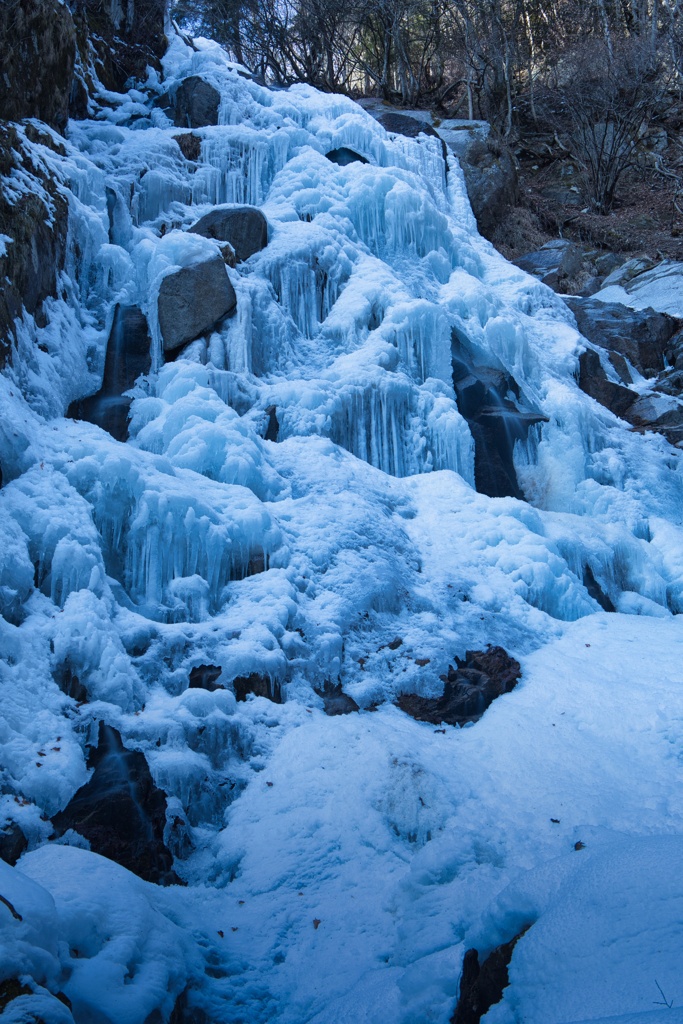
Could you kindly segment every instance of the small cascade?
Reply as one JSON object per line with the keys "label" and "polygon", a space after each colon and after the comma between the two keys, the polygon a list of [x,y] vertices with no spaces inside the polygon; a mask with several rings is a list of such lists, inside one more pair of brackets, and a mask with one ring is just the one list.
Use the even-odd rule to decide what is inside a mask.
{"label": "small cascade", "polygon": [[126,394],[133,386],[138,377],[149,373],[151,368],[151,342],[146,318],[139,307],[117,305],[107,345],[102,387],[94,396],[72,403],[66,415],[76,419],[86,420],[99,426],[121,442],[128,439],[128,418],[131,400]]}

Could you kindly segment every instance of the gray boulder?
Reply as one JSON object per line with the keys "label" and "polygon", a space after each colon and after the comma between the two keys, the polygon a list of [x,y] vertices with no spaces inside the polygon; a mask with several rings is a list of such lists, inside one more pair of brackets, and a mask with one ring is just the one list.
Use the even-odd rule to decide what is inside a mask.
{"label": "gray boulder", "polygon": [[173,351],[210,330],[221,319],[236,307],[236,295],[228,278],[224,261],[219,255],[210,259],[170,274],[162,280],[158,301],[158,316],[164,351]]}
{"label": "gray boulder", "polygon": [[218,124],[218,112],[220,101],[220,94],[213,86],[198,76],[191,76],[181,82],[172,100],[172,110],[174,123],[177,127],[192,128],[199,128]]}
{"label": "gray boulder", "polygon": [[623,355],[643,376],[652,377],[665,368],[665,356],[674,337],[681,328],[681,323],[677,319],[651,309],[635,310],[620,303],[606,303],[596,299],[571,297],[566,300],[576,319],[579,330],[590,342],[605,349],[609,352]]}
{"label": "gray boulder", "polygon": [[226,206],[215,208],[192,226],[189,230],[204,237],[230,243],[235,253],[237,262],[243,261],[264,248],[268,242],[268,227],[266,218],[259,209],[249,206]]}
{"label": "gray boulder", "polygon": [[557,291],[561,291],[568,281],[581,273],[583,257],[581,249],[573,243],[564,239],[557,239],[547,243],[538,250],[527,254],[514,261],[517,266],[541,280],[545,284]]}

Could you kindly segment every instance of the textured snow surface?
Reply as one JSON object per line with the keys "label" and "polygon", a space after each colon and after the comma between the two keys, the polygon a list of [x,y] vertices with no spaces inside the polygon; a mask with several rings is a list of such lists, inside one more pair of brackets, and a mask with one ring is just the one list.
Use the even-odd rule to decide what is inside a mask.
{"label": "textured snow surface", "polygon": [[[3,821],[18,821],[31,842],[15,869],[0,864],[0,893],[23,919],[0,902],[0,976],[32,979],[23,1001],[48,1024],[166,1021],[180,993],[220,1024],[446,1023],[453,1013],[463,952],[473,944],[484,954],[531,923],[512,960],[510,989],[486,1021],[562,1024],[608,1017],[629,1023],[677,1021],[683,995],[681,964],[683,689],[683,559],[680,454],[657,435],[638,435],[578,390],[575,378],[583,342],[560,298],[504,260],[477,234],[457,162],[451,155],[447,177],[438,139],[392,137],[353,102],[302,86],[271,92],[244,77],[207,41],[194,53],[177,39],[166,57],[164,90],[197,73],[221,91],[220,125],[200,130],[201,160],[185,161],[165,113],[151,102],[161,85],[107,99],[94,120],[70,124],[65,157],[34,147],[68,191],[70,248],[58,299],[47,300],[48,326],[19,323],[13,365],[0,376],[0,726]],[[125,745],[143,752],[186,836],[174,867],[187,886],[160,889],[87,850],[73,832],[54,843],[47,817],[62,809],[87,778],[86,755],[102,719],[120,731]],[[237,295],[236,314],[164,365],[156,309],[163,277],[218,253],[218,244],[185,230],[218,203],[256,203],[269,219],[269,245],[228,273]],[[524,501],[475,493],[473,438],[455,403],[450,359],[454,335],[471,364],[514,377],[524,406],[545,418],[514,451]],[[138,304],[148,316],[154,344],[153,373],[134,388],[130,440],[122,445],[94,425],[63,418],[71,401],[98,391],[115,303]],[[403,691],[436,696],[455,657],[498,643],[522,662],[523,680],[473,727],[436,729],[402,714],[391,702]],[[232,681],[255,673],[281,688],[285,703],[234,699]],[[362,711],[328,719],[316,691],[338,681]],[[223,691],[188,689],[190,671],[217,665]],[[344,146],[368,159],[339,168],[324,155]],[[588,572],[618,612],[608,615],[583,584]],[[89,698],[78,704],[57,685],[68,671]],[[272,406],[279,423],[278,441],[264,440]]]}

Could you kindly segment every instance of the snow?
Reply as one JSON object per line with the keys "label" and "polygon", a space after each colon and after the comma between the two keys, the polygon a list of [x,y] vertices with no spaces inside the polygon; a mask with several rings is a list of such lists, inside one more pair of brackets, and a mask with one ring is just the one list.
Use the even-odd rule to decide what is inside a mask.
{"label": "snow", "polygon": [[[485,1018],[492,1023],[675,1020],[680,1002],[681,685],[683,570],[680,454],[660,436],[636,434],[579,390],[575,378],[583,342],[560,298],[502,258],[477,234],[457,159],[450,153],[447,178],[438,139],[393,137],[352,101],[301,86],[273,92],[240,75],[217,45],[201,40],[195,53],[176,37],[165,59],[164,90],[197,73],[221,92],[219,125],[198,129],[200,161],[184,160],[168,117],[150,102],[163,88],[155,79],[127,95],[98,93],[91,120],[71,123],[63,154],[33,147],[69,201],[69,250],[57,297],[46,301],[47,327],[27,317],[19,324],[12,363],[0,376],[0,739],[3,748],[1,822],[18,822],[30,843],[15,869],[0,863],[0,894],[17,905],[22,923],[0,902],[0,978],[29,978],[31,991],[12,1004],[12,1021],[27,1007],[48,1023],[167,1021],[180,994],[213,1022],[446,1024],[453,1013],[463,952],[473,944],[484,954],[531,923],[514,954],[506,997]],[[183,886],[155,887],[90,851],[73,832],[54,842],[49,820],[88,779],[87,754],[102,720],[120,731],[125,746],[142,751],[185,837],[172,849]],[[164,364],[156,319],[162,277],[217,255],[218,244],[186,230],[215,203],[261,205],[270,226],[268,247],[228,272],[237,294],[237,313]],[[474,490],[474,443],[453,391],[451,344],[475,370],[517,382],[516,402],[543,418],[513,450],[524,500],[488,497]],[[522,663],[522,681],[471,727],[438,729],[404,715],[392,702],[404,691],[435,697],[454,658],[499,643]],[[153,371],[132,388],[130,440],[122,445],[93,424],[64,418],[71,402],[98,391],[115,304],[140,305],[155,341]],[[328,719],[318,691],[339,681],[361,711]],[[234,697],[233,682],[254,675],[282,691],[284,703]],[[223,690],[189,689],[191,671],[216,665]],[[324,155],[343,145],[368,159],[339,168]],[[584,583],[591,578],[617,612],[606,613]],[[82,704],[64,691],[75,676],[88,696]],[[29,182],[9,182],[19,201]],[[658,984],[674,1009],[660,1009]],[[265,440],[275,414],[278,440]]]}
{"label": "snow", "polygon": [[597,300],[608,302],[619,302],[638,310],[649,308],[677,317],[683,317],[683,264],[675,261],[664,261],[652,269],[639,274],[623,285],[615,284],[603,288],[594,296]]}

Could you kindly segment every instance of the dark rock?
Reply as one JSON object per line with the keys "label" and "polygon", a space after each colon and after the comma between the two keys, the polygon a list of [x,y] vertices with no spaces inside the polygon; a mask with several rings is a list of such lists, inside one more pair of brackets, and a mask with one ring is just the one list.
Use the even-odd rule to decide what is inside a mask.
{"label": "dark rock", "polygon": [[195,162],[199,160],[201,155],[201,138],[190,131],[179,135],[174,136],[174,141],[176,141],[184,157],[189,161]]}
{"label": "dark rock", "polygon": [[399,134],[411,138],[418,138],[421,133],[436,138],[440,141],[444,161],[447,165],[447,146],[437,131],[427,122],[403,113],[381,109],[375,116],[388,133]]}
{"label": "dark rock", "polygon": [[323,688],[315,691],[323,700],[325,713],[329,716],[334,716],[343,715],[359,711],[359,707],[355,701],[348,695],[343,692],[341,683],[333,684],[329,681],[326,681]]}
{"label": "dark rock", "polygon": [[0,117],[8,122],[34,117],[60,130],[66,128],[76,52],[76,31],[68,6],[55,0],[22,0],[18,3],[5,1],[0,6],[0,47],[2,54],[2,72],[0,76]]}
{"label": "dark rock", "polygon": [[94,396],[71,403],[67,416],[97,424],[119,441],[126,441],[128,437],[128,416],[131,399],[124,396],[141,374],[148,374],[151,368],[151,341],[146,318],[139,307],[117,305],[107,347],[102,387]]}
{"label": "dark rock", "polygon": [[567,281],[575,277],[582,271],[583,255],[581,249],[569,240],[559,239],[548,242],[538,250],[527,254],[515,260],[515,265],[538,278],[545,284],[557,291],[566,291]]}
{"label": "dark rock", "polygon": [[13,821],[9,821],[0,830],[0,858],[7,863],[14,866],[28,847],[28,841],[19,825]]}
{"label": "dark rock", "polygon": [[211,259],[182,269],[165,277],[162,281],[158,301],[159,325],[165,351],[172,351],[212,329],[216,323],[234,309],[236,304],[235,292],[228,278],[223,260],[219,255]]}
{"label": "dark rock", "polygon": [[21,982],[16,978],[10,978],[0,982],[0,1010],[4,1010],[16,999],[24,995],[31,995],[33,990],[29,987]]}
{"label": "dark rock", "polygon": [[[0,177],[8,177],[19,172],[31,187],[24,195],[21,202],[14,204],[0,191],[0,232],[13,240],[6,244],[6,254],[0,257],[0,279],[3,283],[0,293],[0,370],[4,366],[9,354],[15,330],[14,321],[25,313],[38,314],[43,300],[56,294],[58,274],[63,267],[66,248],[68,205],[57,183],[44,169],[34,165],[30,153],[13,125],[0,123]],[[54,149],[53,137],[29,125],[35,138]]]}
{"label": "dark rock", "polygon": [[596,299],[572,297],[565,300],[574,314],[580,333],[593,344],[626,357],[636,369],[646,377],[651,377],[664,369],[666,352],[675,335],[681,330],[682,322],[663,313],[658,313],[651,309],[634,310],[619,303],[606,303]]}
{"label": "dark rock", "polygon": [[583,574],[583,584],[591,597],[607,612],[615,612],[616,608],[608,596],[598,583],[590,566],[586,565]]}
{"label": "dark rock", "polygon": [[75,674],[70,664],[66,661],[53,670],[53,677],[62,692],[78,703],[85,703],[88,699],[88,695],[86,689]]}
{"label": "dark rock", "polygon": [[265,439],[270,441],[277,442],[279,433],[279,423],[277,417],[277,410],[275,406],[270,406],[265,410],[268,417],[268,423],[265,435]]}
{"label": "dark rock", "polygon": [[177,127],[194,128],[199,128],[218,124],[218,113],[220,102],[220,93],[211,85],[199,76],[192,76],[183,80],[180,84],[171,100],[172,112],[174,123]]}
{"label": "dark rock", "polygon": [[591,349],[588,349],[579,356],[579,387],[588,395],[619,417],[624,418],[638,396],[637,393],[608,379],[607,375],[603,367],[598,353]]}
{"label": "dark rock", "polygon": [[522,672],[518,662],[510,657],[502,647],[490,647],[485,651],[468,651],[464,662],[456,658],[457,669],[449,666],[448,674],[444,678],[444,691],[440,698],[426,698],[411,694],[402,694],[396,702],[402,710],[417,720],[438,724],[462,725],[468,722],[477,722],[496,697],[513,690]]}
{"label": "dark rock", "polygon": [[513,378],[499,370],[473,365],[458,336],[454,331],[452,343],[452,359],[453,383],[459,412],[466,419],[475,444],[475,486],[478,492],[493,497],[511,496],[522,499],[523,495],[518,482],[513,459],[515,443],[526,440],[531,425],[548,420],[545,416],[522,406],[519,400],[519,389]]}
{"label": "dark rock", "polygon": [[272,681],[267,677],[252,672],[248,677],[236,677],[232,683],[237,701],[246,701],[248,694],[265,697],[275,703],[282,703],[281,688],[278,681]]}
{"label": "dark rock", "polygon": [[171,855],[164,842],[164,831],[166,823],[166,799],[164,793],[155,786],[144,756],[123,746],[120,733],[100,721],[98,746],[91,750],[89,765],[94,771],[90,779],[75,795],[64,810],[54,816],[52,822],[58,836],[72,829],[88,840],[93,851],[115,861],[145,880],[161,884],[179,884],[173,868]]}
{"label": "dark rock", "polygon": [[189,688],[201,688],[211,692],[225,688],[217,683],[217,681],[222,672],[221,666],[205,665],[193,667],[190,673]]}
{"label": "dark rock", "polygon": [[368,164],[367,158],[346,147],[341,147],[329,151],[326,155],[327,159],[340,166],[346,166],[357,161],[363,164]]}
{"label": "dark rock", "polygon": [[509,942],[497,946],[480,966],[477,949],[467,949],[463,961],[458,1001],[450,1024],[477,1024],[490,1008],[502,999],[503,992],[509,983],[508,967],[516,944],[529,928],[525,928]]}
{"label": "dark rock", "polygon": [[192,226],[189,230],[204,237],[230,243],[234,251],[237,261],[241,262],[265,248],[268,242],[268,227],[266,218],[258,208],[247,206],[227,206],[215,208]]}

